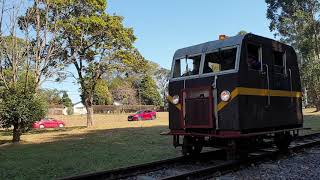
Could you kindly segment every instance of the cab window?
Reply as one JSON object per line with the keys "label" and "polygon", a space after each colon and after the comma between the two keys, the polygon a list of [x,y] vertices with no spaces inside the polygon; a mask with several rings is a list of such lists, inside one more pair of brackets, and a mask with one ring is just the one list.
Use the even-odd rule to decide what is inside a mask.
{"label": "cab window", "polygon": [[260,70],[261,68],[261,47],[257,45],[252,44],[248,44],[247,47],[247,60],[248,68],[252,70]]}
{"label": "cab window", "polygon": [[194,75],[198,75],[199,73],[200,64],[201,60],[201,55],[196,55],[198,56],[192,56],[175,60],[175,62],[173,74],[173,78],[188,76]]}
{"label": "cab window", "polygon": [[235,69],[236,56],[237,52],[237,48],[231,48],[233,49],[220,50],[216,52],[209,53],[205,55],[205,60],[203,69],[203,73],[205,74],[210,73],[214,73],[229,70]]}
{"label": "cab window", "polygon": [[273,58],[274,72],[279,74],[283,74],[285,71],[285,53],[283,52],[277,51],[273,51]]}

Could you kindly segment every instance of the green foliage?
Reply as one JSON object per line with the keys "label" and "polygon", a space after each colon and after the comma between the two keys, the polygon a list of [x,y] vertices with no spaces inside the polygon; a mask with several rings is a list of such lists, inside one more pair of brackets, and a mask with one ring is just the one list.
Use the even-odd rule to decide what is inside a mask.
{"label": "green foliage", "polygon": [[320,90],[320,60],[316,60],[310,59],[310,60],[303,63],[301,69],[303,73],[302,80],[304,83],[304,84],[308,91],[308,102],[315,105],[319,104],[319,100]]}
{"label": "green foliage", "polygon": [[145,75],[142,80],[140,85],[140,89],[139,90],[141,98],[144,103],[144,104],[149,105],[155,105],[160,106],[158,105],[163,105],[161,99],[160,95],[157,89],[158,89],[156,84],[152,77],[148,75]]}
{"label": "green foliage", "polygon": [[72,105],[71,107],[67,107],[67,113],[68,115],[72,115],[74,112]]}
{"label": "green foliage", "polygon": [[72,107],[72,102],[68,95],[66,91],[63,91],[63,96],[62,94],[61,102],[64,106],[70,108],[68,107]]}
{"label": "green foliage", "polygon": [[267,17],[270,21],[270,30],[275,32],[275,35],[281,36],[282,40],[293,45],[305,59],[308,58],[319,58],[319,31],[320,33],[319,24],[319,18],[318,14],[320,9],[320,5],[318,0],[295,0],[291,1],[283,0],[265,0],[268,5],[267,13]]}
{"label": "green foliage", "polygon": [[302,84],[309,91],[308,95],[314,105],[320,110],[320,88],[319,77],[320,45],[320,21],[319,17],[320,9],[320,2],[317,0],[294,0],[290,1],[286,0],[265,0],[268,5],[267,13],[267,17],[270,21],[270,30],[275,32],[275,36],[280,36],[282,41],[291,44],[298,52],[301,58],[300,67],[301,65]]}
{"label": "green foliage", "polygon": [[242,30],[238,32],[237,35],[244,35],[248,33],[249,32],[244,31],[246,30]]}
{"label": "green foliage", "polygon": [[39,120],[45,116],[47,108],[47,104],[41,97],[31,94],[27,94],[19,92],[13,90],[4,92],[2,98],[0,102],[0,121],[3,128],[9,128],[13,126],[21,132],[29,130],[34,122]]}
{"label": "green foliage", "polygon": [[162,101],[165,109],[166,108],[168,107],[168,102],[166,97],[168,96],[168,89],[170,74],[170,70],[163,68],[158,65],[157,66],[156,71],[154,73],[154,79],[159,90],[160,94],[162,98]]}
{"label": "green foliage", "polygon": [[123,104],[127,104],[132,105],[140,103],[137,98],[137,91],[134,87],[130,78],[125,78],[117,77],[113,79],[110,84],[109,89],[112,95],[113,101],[119,102]]}
{"label": "green foliage", "polygon": [[56,89],[40,89],[38,94],[50,105],[55,105],[62,104],[62,100],[60,96],[61,93],[62,92]]}
{"label": "green foliage", "polygon": [[93,100],[95,105],[108,105],[112,104],[112,96],[110,92],[109,91],[108,85],[106,81],[101,79],[97,82],[95,89],[94,99]]}
{"label": "green foliage", "polygon": [[[72,0],[56,0],[52,2],[56,5],[51,9],[53,18],[56,10],[62,12],[56,25],[59,30],[58,36],[63,42],[63,48],[65,51],[65,55],[64,59],[65,63],[74,65],[77,71],[77,75],[80,86],[82,103],[90,110],[92,108],[97,84],[104,74],[117,71],[124,71],[130,69],[139,69],[136,67],[143,65],[143,60],[137,50],[133,48],[133,43],[136,39],[131,28],[124,27],[123,22],[123,17],[115,15],[110,15],[106,13],[106,0],[82,0],[78,1]],[[88,126],[92,126],[92,114],[89,110],[89,114],[87,122]],[[108,104],[109,98],[105,99]]]}

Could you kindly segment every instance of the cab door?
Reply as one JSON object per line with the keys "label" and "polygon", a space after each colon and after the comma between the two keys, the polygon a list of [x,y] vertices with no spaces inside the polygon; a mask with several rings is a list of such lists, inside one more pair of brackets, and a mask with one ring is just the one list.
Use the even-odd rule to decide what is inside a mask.
{"label": "cab door", "polygon": [[[272,83],[270,83],[271,89],[275,90],[279,90],[287,94],[291,91],[291,83],[290,79],[291,73],[289,69],[287,69],[286,64],[286,53],[284,49],[280,46],[276,48],[273,48],[272,53],[272,63],[270,69],[271,75],[270,73],[270,78],[272,81]],[[282,96],[272,96],[270,99],[270,103],[272,107],[272,121],[273,126],[278,126],[285,125],[287,124],[288,112],[293,111],[290,107],[291,101],[293,99],[284,95]]]}
{"label": "cab door", "polygon": [[[258,94],[262,91],[269,88],[269,73],[268,62],[262,58],[263,52],[263,46],[259,43],[249,41],[246,45],[246,50],[247,72],[247,87],[252,88],[252,90]],[[245,127],[251,128],[260,127],[264,127],[267,123],[268,119],[266,111],[268,111],[268,97],[264,96],[250,95],[252,96],[246,96],[246,104],[247,108],[246,112],[247,112],[245,120]]]}

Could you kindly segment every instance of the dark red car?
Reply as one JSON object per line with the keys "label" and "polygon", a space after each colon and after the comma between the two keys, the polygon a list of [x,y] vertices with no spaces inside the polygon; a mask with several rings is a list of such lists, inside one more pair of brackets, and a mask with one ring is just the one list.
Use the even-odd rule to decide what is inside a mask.
{"label": "dark red car", "polygon": [[144,111],[138,111],[134,114],[128,116],[128,121],[132,121],[145,120],[152,120],[156,119],[156,111],[146,110],[142,110]]}
{"label": "dark red car", "polygon": [[45,118],[38,121],[37,121],[33,124],[33,128],[41,128],[39,129],[46,128],[61,128],[65,127],[65,123],[63,121],[51,118]]}

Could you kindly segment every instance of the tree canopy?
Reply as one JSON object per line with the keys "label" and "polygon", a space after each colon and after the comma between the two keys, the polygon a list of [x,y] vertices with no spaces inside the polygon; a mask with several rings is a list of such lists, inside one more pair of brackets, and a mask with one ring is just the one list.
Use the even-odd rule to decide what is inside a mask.
{"label": "tree canopy", "polygon": [[151,76],[149,75],[145,75],[141,81],[140,85],[139,86],[139,93],[142,95],[140,95],[144,103],[148,105],[157,105],[159,106],[164,104],[162,103],[160,95],[157,89],[157,86],[155,82]]}
{"label": "tree canopy", "polygon": [[318,111],[320,110],[320,78],[319,74],[320,70],[320,43],[320,21],[319,17],[320,9],[320,4],[319,0],[266,0],[268,6],[267,13],[267,17],[270,21],[270,25],[269,27],[271,31],[275,32],[275,36],[280,36],[281,41],[291,44],[297,51],[301,60],[300,65],[303,85],[308,92],[308,96],[313,104],[316,106]]}
{"label": "tree canopy", "polygon": [[58,36],[62,43],[62,47],[65,51],[64,62],[74,66],[77,71],[76,77],[80,85],[81,97],[82,102],[86,107],[88,113],[87,120],[87,126],[92,126],[93,111],[92,106],[97,84],[101,78],[106,72],[119,71],[123,71],[127,69],[133,69],[139,67],[143,67],[144,60],[132,45],[136,38],[133,33],[133,29],[125,27],[123,24],[123,17],[115,15],[110,15],[106,13],[107,4],[105,0],[81,0],[79,1],[59,0],[54,1],[56,6],[52,10],[52,12],[63,12],[57,23],[58,32]]}

